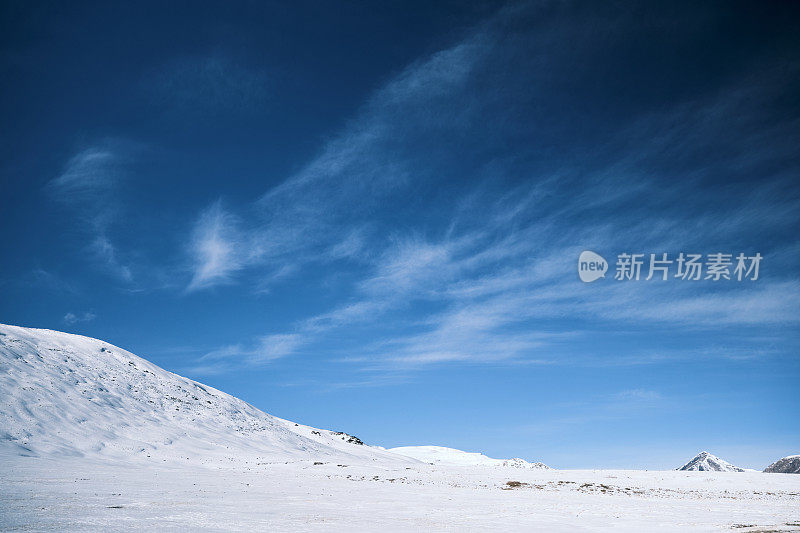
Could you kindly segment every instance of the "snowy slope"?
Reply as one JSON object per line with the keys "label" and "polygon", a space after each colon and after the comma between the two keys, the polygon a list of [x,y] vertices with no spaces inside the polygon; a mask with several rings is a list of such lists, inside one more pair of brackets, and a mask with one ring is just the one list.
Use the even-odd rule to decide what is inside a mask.
{"label": "snowy slope", "polygon": [[730,472],[744,472],[745,470],[735,466],[705,451],[703,451],[677,470],[686,471],[707,471]]}
{"label": "snowy slope", "polygon": [[500,466],[505,467],[528,468],[548,469],[549,467],[540,462],[532,463],[519,458],[509,459],[494,459],[477,452],[468,452],[451,448],[436,446],[408,446],[404,447],[389,448],[389,451],[425,462],[437,465],[460,466]]}
{"label": "snowy slope", "polygon": [[791,455],[778,460],[767,467],[763,472],[772,473],[785,473],[800,474],[800,455]]}
{"label": "snowy slope", "polygon": [[326,461],[413,461],[364,444],[347,435],[296,424],[267,414],[240,400],[217,390],[166,371],[124,350],[99,340],[53,331],[0,325],[0,453],[40,456],[94,456],[125,461],[196,462],[215,465],[242,463],[307,460]]}

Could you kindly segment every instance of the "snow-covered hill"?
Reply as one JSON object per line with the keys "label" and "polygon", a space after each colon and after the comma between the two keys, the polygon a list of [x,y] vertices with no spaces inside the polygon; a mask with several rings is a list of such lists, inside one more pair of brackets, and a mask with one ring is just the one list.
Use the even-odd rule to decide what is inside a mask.
{"label": "snow-covered hill", "polygon": [[705,451],[702,451],[688,462],[676,470],[685,471],[707,471],[730,472],[744,472],[745,470],[735,466]]}
{"label": "snow-covered hill", "polygon": [[800,455],[791,455],[778,460],[765,468],[764,472],[771,473],[787,473],[800,474]]}
{"label": "snow-covered hill", "polygon": [[0,325],[0,453],[39,456],[94,456],[125,461],[194,462],[217,464],[299,461],[415,462],[377,447],[366,446],[350,435],[300,425],[269,415],[238,399],[212,388],[164,370],[126,351],[102,341],[81,336],[46,330]]}
{"label": "snow-covered hill", "polygon": [[538,462],[532,463],[519,458],[509,459],[494,459],[477,452],[468,452],[452,448],[436,446],[408,446],[388,449],[392,452],[428,463],[452,466],[494,466],[526,468],[548,469],[548,465]]}

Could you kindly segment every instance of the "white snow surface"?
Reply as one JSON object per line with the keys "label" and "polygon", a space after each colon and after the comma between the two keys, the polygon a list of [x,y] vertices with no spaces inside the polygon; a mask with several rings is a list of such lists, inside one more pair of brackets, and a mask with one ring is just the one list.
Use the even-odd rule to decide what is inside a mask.
{"label": "white snow surface", "polygon": [[190,464],[162,464],[140,467],[85,458],[0,457],[0,531],[102,531],[390,531],[437,531],[646,532],[731,532],[800,531],[800,477],[794,474],[660,471],[506,469],[491,467],[460,467],[422,464],[400,467],[395,463],[352,464],[291,462],[212,468]]}
{"label": "white snow surface", "polygon": [[97,456],[125,462],[196,462],[215,465],[246,464],[256,462],[327,460],[414,462],[380,448],[349,443],[349,435],[297,424],[272,416],[230,395],[164,370],[129,352],[100,340],[55,331],[0,325],[0,427],[0,447],[22,455],[39,456]]}
{"label": "white snow surface", "polygon": [[735,466],[725,461],[706,451],[702,451],[688,462],[678,469],[684,471],[705,471],[728,472],[744,472],[745,469]]}
{"label": "white snow surface", "polygon": [[493,466],[523,468],[531,468],[548,469],[549,467],[540,462],[532,463],[520,458],[506,459],[495,459],[478,452],[468,452],[452,448],[437,446],[407,446],[391,448],[388,451],[422,461],[431,464],[457,466]]}
{"label": "white snow surface", "polygon": [[800,476],[782,473],[683,471],[555,470],[532,467],[499,469],[496,458],[440,447],[409,447],[412,457],[361,444],[346,435],[295,424],[267,414],[227,394],[163,370],[126,351],[99,340],[45,330],[0,326],[0,530],[5,531],[478,531],[651,531],[800,531]]}

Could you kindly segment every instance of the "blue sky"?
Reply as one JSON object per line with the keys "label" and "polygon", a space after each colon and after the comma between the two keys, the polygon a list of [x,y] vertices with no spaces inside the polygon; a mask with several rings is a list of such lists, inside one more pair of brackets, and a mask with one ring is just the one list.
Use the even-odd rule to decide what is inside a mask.
{"label": "blue sky", "polygon": [[[798,6],[781,3],[678,3],[665,6],[547,2],[459,5],[455,3],[233,3],[116,5],[105,3],[54,5],[7,2],[2,5],[0,184],[0,321],[101,337],[169,369],[229,392],[276,416],[356,434],[369,443],[387,446],[438,444],[505,457],[519,456],[561,467],[673,468],[703,448],[741,466],[759,468],[799,449],[800,243],[800,100]],[[576,259],[582,250],[596,251],[613,266],[619,253],[762,254],[759,280],[578,280]]]}

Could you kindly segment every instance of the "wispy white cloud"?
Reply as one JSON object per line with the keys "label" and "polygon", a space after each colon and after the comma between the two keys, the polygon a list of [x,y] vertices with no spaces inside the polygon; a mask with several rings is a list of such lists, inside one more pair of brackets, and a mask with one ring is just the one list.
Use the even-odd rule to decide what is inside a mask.
{"label": "wispy white cloud", "polygon": [[70,312],[63,317],[64,324],[72,325],[81,322],[89,322],[95,319],[96,315],[92,312],[85,312],[81,314],[77,314]]}
{"label": "wispy white cloud", "polygon": [[725,290],[709,290],[708,284],[702,289],[690,286],[677,291],[652,286],[638,290],[623,283],[614,290],[598,296],[584,306],[586,310],[599,316],[624,321],[649,321],[653,323],[668,323],[691,327],[706,327],[736,325],[790,324],[800,322],[800,317],[793,311],[800,308],[800,283],[793,281],[767,281],[761,284],[752,281],[750,286],[741,284]]}
{"label": "wispy white cloud", "polygon": [[300,335],[292,334],[274,334],[260,337],[250,345],[236,344],[220,347],[205,354],[198,359],[199,365],[194,370],[199,373],[213,373],[243,366],[261,365],[294,353],[306,342]]}
{"label": "wispy white cloud", "polygon": [[117,167],[118,159],[109,147],[95,146],[81,151],[69,160],[63,172],[48,184],[54,191],[57,200],[65,203],[90,201],[112,189],[120,178],[120,174]]}
{"label": "wispy white cloud", "polygon": [[129,266],[121,263],[118,258],[118,253],[116,248],[111,242],[107,236],[103,234],[98,234],[95,238],[90,247],[96,257],[105,264],[108,269],[116,274],[120,278],[125,281],[132,281],[132,273]]}
{"label": "wispy white cloud", "polygon": [[623,401],[638,402],[656,401],[662,398],[661,394],[655,391],[639,388],[635,389],[631,389],[620,392],[616,394],[616,398]]}
{"label": "wispy white cloud", "polygon": [[[320,259],[358,258],[367,248],[367,236],[371,234],[371,217],[376,207],[390,195],[404,188],[416,166],[401,154],[411,155],[409,143],[418,132],[418,120],[430,121],[427,111],[430,105],[447,105],[447,95],[465,87],[472,65],[483,56],[482,36],[476,35],[467,41],[410,66],[373,95],[342,131],[325,144],[317,155],[296,173],[263,195],[255,205],[258,215],[253,217],[242,240],[230,245],[247,248],[237,254],[242,260],[238,266],[243,270],[252,267],[299,270],[301,266]],[[190,283],[193,288],[207,288],[230,281],[230,275],[207,279],[201,286],[194,283],[197,272],[195,263],[195,275]],[[448,112],[456,115],[465,112],[458,106],[450,106]],[[414,109],[415,117],[408,115]]]}
{"label": "wispy white cloud", "polygon": [[36,267],[18,280],[18,283],[25,286],[34,286],[46,289],[50,291],[72,294],[76,294],[80,292],[78,287],[72,282],[63,278],[62,276],[54,272],[44,269],[40,267]]}
{"label": "wispy white cloud", "polygon": [[246,259],[236,217],[225,210],[219,200],[206,209],[200,216],[195,226],[190,245],[190,250],[193,261],[193,277],[186,290],[192,291],[222,283],[227,283],[231,281],[231,276],[242,267]]}
{"label": "wispy white cloud", "polygon": [[120,260],[118,251],[110,237],[111,226],[118,218],[122,209],[116,194],[117,188],[125,176],[130,153],[135,147],[129,143],[111,140],[107,140],[80,151],[68,161],[62,173],[47,184],[46,188],[54,200],[64,206],[88,234],[89,243],[88,248],[92,257],[110,273],[127,282],[132,280],[131,268]]}
{"label": "wispy white cloud", "polygon": [[[777,119],[770,128],[753,128],[763,110],[741,105],[757,96],[768,101],[775,85],[739,90],[739,82],[659,110],[614,119],[613,127],[587,142],[559,137],[563,130],[578,135],[572,122],[590,125],[591,119],[567,108],[555,118],[539,110],[548,108],[547,95],[558,94],[568,49],[552,46],[547,30],[532,36],[497,30],[515,11],[507,9],[456,44],[412,64],[375,91],[352,120],[299,171],[263,195],[253,208],[257,215],[240,219],[224,239],[213,229],[204,232],[214,253],[195,255],[190,290],[208,288],[259,271],[257,290],[268,291],[270,283],[303,274],[310,263],[327,266],[344,259],[358,264],[358,277],[338,304],[311,314],[287,330],[293,342],[280,344],[283,356],[322,340],[336,330],[369,332],[349,362],[413,366],[450,361],[528,361],[549,365],[570,332],[554,336],[546,323],[572,317],[627,326],[733,327],[796,322],[797,286],[786,279],[764,279],[752,287],[640,283],[587,286],[578,282],[574,265],[580,250],[657,252],[720,245],[761,244],[753,237],[789,228],[800,205],[797,194],[783,194],[786,176],[767,174],[762,188],[751,193],[735,182],[724,189],[697,186],[715,173],[767,167],[786,156],[785,132],[797,125]],[[543,133],[528,139],[533,145],[510,155],[506,143],[520,147],[516,123],[524,112],[527,130]],[[696,163],[722,146],[735,147],[736,157]],[[583,35],[577,47],[605,46],[606,33]],[[510,63],[525,71],[509,74],[497,66]],[[530,64],[517,61],[520,48],[530,51]],[[643,353],[635,361],[660,361],[659,357]],[[232,352],[249,360],[250,347]],[[750,145],[759,145],[758,154],[747,155]],[[209,225],[203,212],[197,226]],[[451,187],[455,174],[462,189]]]}

